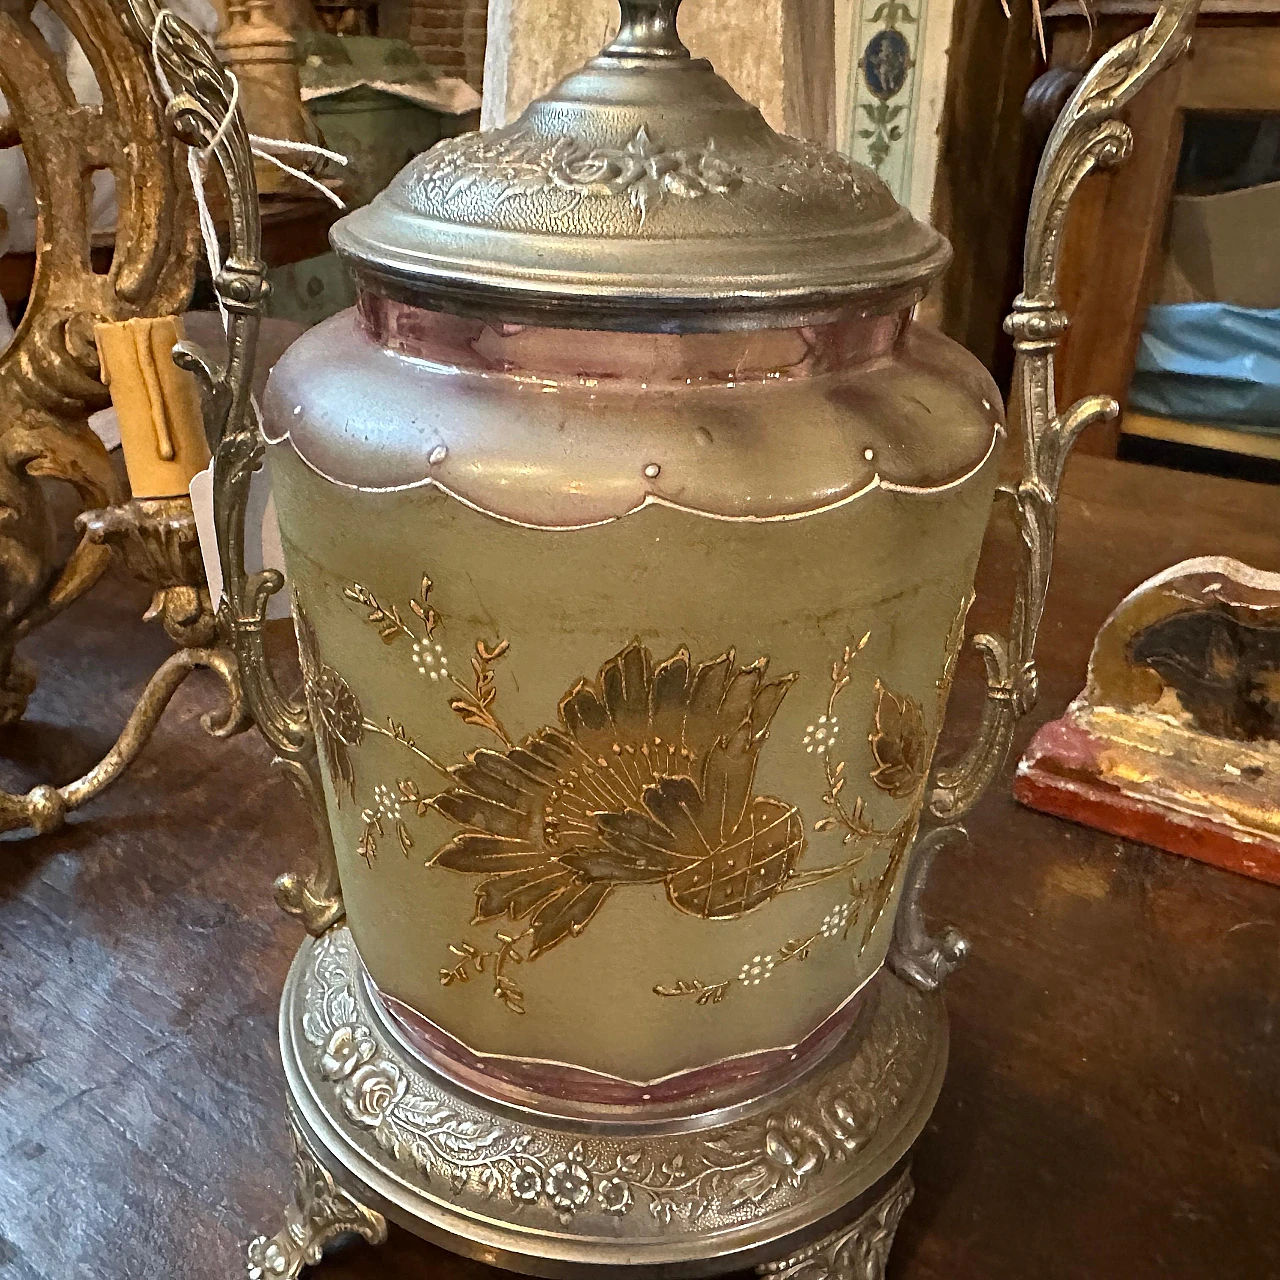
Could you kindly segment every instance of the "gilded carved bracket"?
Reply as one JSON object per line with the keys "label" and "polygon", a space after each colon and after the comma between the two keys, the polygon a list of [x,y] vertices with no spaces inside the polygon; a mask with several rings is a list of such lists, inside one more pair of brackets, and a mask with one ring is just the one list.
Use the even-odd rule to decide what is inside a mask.
{"label": "gilded carved bracket", "polygon": [[[70,87],[61,58],[31,19],[30,2],[0,6],[0,86],[9,114],[0,119],[0,146],[23,149],[37,209],[36,262],[29,300],[14,338],[0,356],[0,724],[22,717],[35,674],[14,652],[22,637],[77,598],[96,581],[110,560],[111,548],[85,534],[68,554],[52,526],[45,480],[65,481],[74,490],[79,510],[108,507],[126,499],[125,487],[86,419],[109,402],[100,378],[93,330],[96,322],[175,313],[184,309],[190,293],[197,236],[193,202],[180,157],[154,90],[146,52],[131,40],[120,10],[105,0],[47,0],[81,47],[101,88],[102,105],[81,105]],[[112,260],[106,272],[95,271],[91,256],[92,175],[105,169],[114,175],[119,212]]]}

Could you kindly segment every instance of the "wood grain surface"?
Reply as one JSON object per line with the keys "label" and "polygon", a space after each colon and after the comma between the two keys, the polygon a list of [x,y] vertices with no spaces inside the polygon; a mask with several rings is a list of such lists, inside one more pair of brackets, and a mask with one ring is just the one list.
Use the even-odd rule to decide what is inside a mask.
{"label": "wood grain surface", "polygon": [[[949,983],[953,1062],[939,1106],[917,1150],[917,1199],[906,1215],[890,1267],[891,1280],[1255,1280],[1280,1274],[1280,889],[1018,808],[1005,774],[971,819],[972,849],[938,865],[928,903],[972,940],[972,959]],[[7,1280],[197,1280],[242,1277],[242,1244],[262,1227],[276,1228],[290,1169],[275,1025],[278,991],[301,932],[272,905],[271,878],[306,855],[308,824],[289,787],[268,772],[268,751],[253,734],[220,744],[202,734],[198,716],[216,697],[212,684],[193,680],[180,694],[133,772],[59,833],[40,840],[0,840],[0,1276]],[[1042,699],[1015,748],[1080,690],[1093,634],[1122,594],[1151,574],[1191,554],[1222,553],[1280,570],[1275,490],[1080,456],[1068,471],[1058,563],[1042,636]],[[108,746],[136,690],[168,650],[161,632],[139,622],[144,596],[114,576],[34,638],[43,677],[27,723],[5,734],[5,786],[67,780]],[[394,1232],[380,1251],[358,1244],[327,1260],[318,1279],[497,1280],[497,1274]],[[1000,524],[989,535],[972,625],[1000,626],[1014,541]],[[953,704],[950,745],[958,748],[981,703],[977,663],[966,657]]]}

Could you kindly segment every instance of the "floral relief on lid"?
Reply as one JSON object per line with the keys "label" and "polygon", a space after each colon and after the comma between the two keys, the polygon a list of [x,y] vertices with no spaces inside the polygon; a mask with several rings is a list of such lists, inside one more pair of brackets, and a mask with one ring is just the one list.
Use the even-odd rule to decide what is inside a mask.
{"label": "floral relief on lid", "polygon": [[372,203],[338,222],[332,238],[365,289],[466,314],[496,314],[523,324],[552,309],[562,325],[651,329],[656,318],[692,329],[758,327],[781,312],[830,315],[853,302],[908,306],[946,262],[950,250],[939,233],[917,222],[872,171],[812,142],[780,135],[702,59],[692,58],[675,33],[677,3],[624,0],[622,30],[613,43],[502,129],[451,138],[413,160]]}

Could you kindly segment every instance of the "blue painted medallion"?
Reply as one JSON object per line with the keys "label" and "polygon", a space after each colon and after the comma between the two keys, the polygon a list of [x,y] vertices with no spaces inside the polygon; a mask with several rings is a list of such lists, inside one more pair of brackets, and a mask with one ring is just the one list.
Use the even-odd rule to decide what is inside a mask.
{"label": "blue painted medallion", "polygon": [[863,53],[862,64],[864,77],[871,93],[882,101],[890,99],[900,92],[905,83],[912,64],[910,45],[904,35],[895,28],[887,28],[879,31],[870,39]]}

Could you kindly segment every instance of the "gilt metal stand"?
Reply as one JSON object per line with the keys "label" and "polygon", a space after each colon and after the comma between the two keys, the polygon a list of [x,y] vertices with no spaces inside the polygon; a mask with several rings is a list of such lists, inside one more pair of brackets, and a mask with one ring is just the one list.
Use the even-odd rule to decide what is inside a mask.
{"label": "gilt metal stand", "polygon": [[206,668],[218,675],[228,698],[225,711],[204,716],[204,728],[217,738],[229,737],[250,727],[233,651],[217,642],[217,621],[210,602],[190,498],[182,497],[133,501],[81,514],[76,521],[86,544],[115,551],[131,574],[152,588],[153,595],[146,619],[158,618],[179,648],[152,675],[111,750],[83,776],[60,787],[42,783],[22,795],[0,791],[0,832],[31,827],[39,835],[58,829],[70,812],[86,804],[118,779],[142,750],[178,688],[195,669]]}
{"label": "gilt metal stand", "polygon": [[[114,0],[47,0],[54,16],[73,34],[78,55],[87,61],[100,95],[95,105],[78,102],[63,65],[25,4],[0,12],[0,88],[6,104],[0,119],[0,150],[20,145],[39,213],[34,272],[22,319],[12,339],[0,351],[0,707],[0,726],[20,721],[36,682],[35,669],[14,647],[93,586],[109,564],[110,552],[84,535],[68,553],[67,539],[50,537],[52,513],[44,480],[62,480],[75,492],[76,511],[123,502],[123,484],[86,419],[107,401],[94,340],[95,323],[173,314],[190,294],[199,236],[181,148],[172,138],[152,85],[149,51],[130,39],[128,25]],[[94,201],[86,197],[86,184],[100,173],[112,174],[118,210],[109,271],[92,262]],[[52,814],[57,806],[37,805],[32,816]]]}

